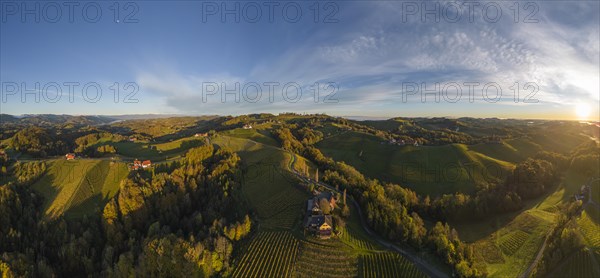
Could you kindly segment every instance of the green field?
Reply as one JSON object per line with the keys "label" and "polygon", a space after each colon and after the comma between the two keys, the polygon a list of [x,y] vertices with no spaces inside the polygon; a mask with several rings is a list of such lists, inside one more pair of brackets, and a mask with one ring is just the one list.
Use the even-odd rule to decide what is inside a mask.
{"label": "green field", "polygon": [[500,144],[492,143],[483,143],[470,146],[469,149],[494,158],[505,161],[515,163],[525,160],[525,159],[534,155],[541,150],[541,146],[538,145],[525,138],[520,138],[516,139],[503,140]]}
{"label": "green field", "polygon": [[368,176],[394,182],[409,187],[420,194],[436,196],[445,193],[463,192],[468,193],[474,192],[478,185],[488,182],[502,180],[513,167],[512,163],[494,158],[462,144],[456,144],[441,146],[402,146],[390,145],[375,136],[363,133],[349,131],[341,135],[329,137],[318,143],[317,147],[326,155],[331,157],[338,161],[343,161],[353,166]]}
{"label": "green field", "polygon": [[44,197],[44,201],[45,213],[47,217],[53,218],[63,214],[69,217],[75,217],[100,211],[107,199],[115,195],[119,188],[119,184],[128,175],[128,170],[125,164],[106,160],[79,159],[70,161],[64,160],[55,160],[50,162],[47,173],[38,181],[32,185],[33,189]]}
{"label": "green field", "polygon": [[239,128],[225,131],[222,134],[227,136],[240,138],[247,139],[271,146],[278,146],[278,142],[271,136],[269,130],[259,129],[255,128],[251,129],[247,129]]}

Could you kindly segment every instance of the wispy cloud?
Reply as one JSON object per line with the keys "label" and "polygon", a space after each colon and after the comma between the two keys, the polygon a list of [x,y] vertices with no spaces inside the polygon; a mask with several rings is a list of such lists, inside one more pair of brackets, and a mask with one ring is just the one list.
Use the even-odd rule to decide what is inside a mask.
{"label": "wispy cloud", "polygon": [[[423,22],[417,18],[402,23],[398,17],[401,2],[379,2],[375,3],[356,3],[359,7],[347,7],[367,11],[359,17],[341,21],[345,23],[338,28],[324,28],[281,54],[267,59],[257,59],[251,70],[241,77],[225,73],[209,76],[191,76],[181,72],[141,71],[136,76],[142,88],[163,98],[166,104],[184,112],[235,113],[266,111],[308,111],[319,110],[323,112],[356,110],[365,115],[378,112],[377,107],[381,102],[396,103],[401,107],[402,82],[446,83],[451,82],[496,82],[503,88],[503,98],[494,105],[513,105],[511,87],[517,81],[521,86],[530,81],[540,86],[536,98],[541,101],[536,105],[550,104],[548,111],[556,109],[555,105],[570,105],[580,102],[598,101],[599,87],[599,60],[598,14],[586,12],[598,8],[598,3],[579,2],[562,6],[573,13],[558,13],[553,3],[539,3],[538,23],[512,22],[512,18],[505,18],[497,23],[484,22],[476,15],[476,23],[460,22],[456,24]],[[227,84],[255,82],[295,82],[307,90],[315,82],[334,82],[340,86],[337,103],[315,105],[314,100],[308,97],[296,102],[219,103],[203,103],[201,91],[203,82],[223,82]],[[449,111],[461,107],[455,104],[445,107],[443,103],[438,106]],[[466,103],[476,111],[482,111],[481,107]],[[501,2],[505,12],[509,12],[508,3]],[[475,102],[483,102],[482,97],[477,97]],[[421,98],[414,98],[410,101],[418,102]]]}

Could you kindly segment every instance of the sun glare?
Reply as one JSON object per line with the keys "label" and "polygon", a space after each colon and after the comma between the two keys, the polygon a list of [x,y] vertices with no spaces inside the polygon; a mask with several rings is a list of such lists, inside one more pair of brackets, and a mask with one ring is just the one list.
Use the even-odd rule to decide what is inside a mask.
{"label": "sun glare", "polygon": [[576,107],[576,113],[579,119],[586,119],[590,116],[591,110],[589,105],[585,104],[578,104]]}

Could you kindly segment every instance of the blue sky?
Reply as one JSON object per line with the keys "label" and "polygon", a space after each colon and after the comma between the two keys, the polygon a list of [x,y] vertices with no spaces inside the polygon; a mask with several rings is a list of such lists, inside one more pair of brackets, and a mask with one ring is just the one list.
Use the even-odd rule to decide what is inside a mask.
{"label": "blue sky", "polygon": [[[327,113],[332,115],[389,117],[400,116],[459,116],[518,118],[598,119],[600,75],[600,7],[598,1],[518,2],[508,1],[480,2],[470,10],[462,1],[429,2],[424,6],[408,1],[297,1],[277,3],[269,20],[269,2],[157,1],[122,2],[116,8],[113,1],[78,2],[70,21],[68,7],[61,1],[56,7],[40,1],[17,2],[2,1],[0,36],[0,80],[2,84],[2,113],[17,114],[43,113],[74,114],[132,114],[157,113],[230,115],[263,112]],[[85,84],[98,86],[103,94],[96,97],[94,86],[87,88],[87,100],[81,92]],[[70,101],[68,82],[78,82]],[[234,14],[224,14],[223,7],[240,15],[237,23]],[[39,23],[34,15],[25,13],[23,8],[39,13]],[[116,87],[121,88],[115,104],[114,93]],[[315,89],[319,88],[319,99],[315,101]],[[58,89],[62,97],[54,102]],[[458,87],[463,94],[457,99]],[[520,93],[515,103],[516,88]],[[435,11],[425,15],[424,9]],[[96,18],[97,7],[102,14]],[[258,8],[262,16],[255,16]]]}

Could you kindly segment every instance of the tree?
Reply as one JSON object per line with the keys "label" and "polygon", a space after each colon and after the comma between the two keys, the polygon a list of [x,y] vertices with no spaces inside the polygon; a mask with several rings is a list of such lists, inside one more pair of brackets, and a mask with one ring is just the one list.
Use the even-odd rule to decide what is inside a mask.
{"label": "tree", "polygon": [[325,198],[321,198],[319,201],[319,207],[324,214],[330,214],[331,210],[330,202]]}
{"label": "tree", "polygon": [[348,217],[350,215],[350,211],[348,206],[345,202],[342,208],[342,212],[341,212],[343,217]]}

